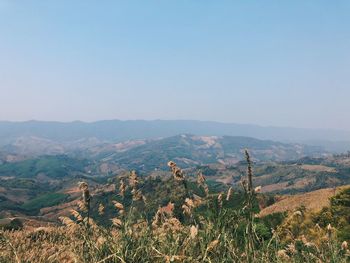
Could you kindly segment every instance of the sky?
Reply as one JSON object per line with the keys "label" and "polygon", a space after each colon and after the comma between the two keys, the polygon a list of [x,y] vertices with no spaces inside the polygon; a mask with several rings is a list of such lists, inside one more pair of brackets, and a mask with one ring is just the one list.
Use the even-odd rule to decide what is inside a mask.
{"label": "sky", "polygon": [[89,121],[108,119],[134,120],[139,119],[184,119],[256,124],[266,126],[280,126],[350,130],[350,1],[295,0],[291,1],[208,1],[204,0],[142,1],[39,0],[35,1],[0,0],[0,120],[22,121],[26,120]]}

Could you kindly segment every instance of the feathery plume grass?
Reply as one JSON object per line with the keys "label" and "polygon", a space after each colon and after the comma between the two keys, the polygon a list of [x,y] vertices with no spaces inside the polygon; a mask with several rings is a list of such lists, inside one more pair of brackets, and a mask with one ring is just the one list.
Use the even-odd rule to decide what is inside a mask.
{"label": "feathery plume grass", "polygon": [[175,180],[181,181],[185,180],[185,176],[182,170],[178,167],[176,163],[172,161],[170,161],[169,160],[168,165],[170,168],[172,172],[173,176]]}
{"label": "feathery plume grass", "polygon": [[119,191],[119,195],[123,198],[125,197],[126,187],[125,183],[123,179],[121,179],[120,182]]}
{"label": "feathery plume grass", "polygon": [[198,233],[198,227],[193,225],[190,227],[190,237],[191,239],[195,239],[197,237]]}
{"label": "feathery plume grass", "polygon": [[[346,238],[339,236],[339,226],[331,220],[320,223],[321,227],[316,224],[311,213],[302,209],[291,214],[278,225],[275,231],[269,231],[264,223],[265,218],[254,219],[255,215],[253,207],[257,202],[258,187],[253,187],[253,174],[249,153],[245,152],[248,165],[247,175],[242,183],[244,200],[239,202],[244,208],[232,208],[223,198],[235,205],[238,198],[232,199],[232,187],[225,193],[214,192],[211,196],[201,197],[196,195],[186,196],[169,194],[164,200],[169,203],[165,206],[158,206],[151,198],[148,204],[133,201],[126,188],[124,181],[120,179],[122,201],[112,201],[115,208],[119,213],[119,217],[109,218],[109,223],[98,219],[98,215],[93,213],[91,218],[85,215],[90,209],[94,213],[94,206],[98,207],[98,214],[104,214],[103,203],[91,202],[88,183],[78,184],[81,191],[81,205],[85,210],[71,210],[69,216],[59,218],[63,225],[53,227],[49,226],[44,228],[26,227],[21,230],[9,231],[0,229],[0,262],[34,262],[38,263],[55,262],[209,262],[333,262],[345,263],[349,261],[350,255]],[[144,187],[144,180],[139,180],[132,171],[127,182],[134,199],[138,191]],[[198,174],[197,183],[201,188],[206,183],[203,175]],[[179,184],[171,179],[160,181],[160,184],[169,182],[177,187],[174,191],[178,191]],[[98,200],[98,194],[94,192],[94,200]],[[187,215],[182,217],[181,210]],[[201,206],[204,202],[209,206]],[[86,210],[86,205],[92,208]],[[200,188],[198,194],[203,193]],[[177,166],[174,162],[171,167]]]}
{"label": "feathery plume grass", "polygon": [[129,183],[130,187],[135,188],[138,186],[138,177],[135,170],[134,170],[130,172],[129,177]]}
{"label": "feathery plume grass", "polygon": [[258,186],[254,188],[254,192],[257,193],[261,192],[262,187],[260,186]]}
{"label": "feathery plume grass", "polygon": [[119,203],[121,202],[116,201],[112,201],[115,207],[119,210],[124,210],[124,208],[123,204]]}
{"label": "feathery plume grass", "polygon": [[207,247],[207,251],[211,251],[215,249],[219,243],[219,239],[216,239],[212,241]]}
{"label": "feathery plume grass", "polygon": [[220,193],[217,198],[219,208],[221,209],[223,205],[223,195],[224,194]]}
{"label": "feathery plume grass", "polygon": [[232,196],[233,190],[231,186],[228,190],[226,197],[226,201],[229,201],[231,196]]}
{"label": "feathery plume grass", "polygon": [[105,207],[104,208],[103,204],[100,203],[98,209],[99,216],[100,214],[101,216],[104,215]]}
{"label": "feathery plume grass", "polygon": [[71,214],[76,218],[77,222],[82,222],[83,220],[83,218],[79,212],[73,209],[72,208],[71,213]]}
{"label": "feathery plume grass", "polygon": [[204,176],[200,170],[197,175],[197,182],[198,186],[203,188],[204,191],[206,196],[210,195],[209,194],[209,189]]}
{"label": "feathery plume grass", "polygon": [[255,261],[255,243],[254,222],[253,201],[255,194],[253,187],[253,176],[251,159],[248,150],[245,150],[245,154],[247,165],[247,184],[242,184],[245,186],[246,198],[246,205],[248,213],[247,213],[246,236],[247,241],[246,242],[246,248],[247,262],[250,263]]}
{"label": "feathery plume grass", "polygon": [[89,188],[88,184],[85,182],[79,182],[78,184],[80,191],[81,189],[82,195],[82,204],[84,208],[83,210],[87,212],[87,214],[86,227],[89,228],[90,226],[90,203],[91,199],[90,195]]}
{"label": "feathery plume grass", "polygon": [[111,220],[114,226],[115,225],[117,227],[121,227],[122,225],[122,221],[118,218],[112,218]]}

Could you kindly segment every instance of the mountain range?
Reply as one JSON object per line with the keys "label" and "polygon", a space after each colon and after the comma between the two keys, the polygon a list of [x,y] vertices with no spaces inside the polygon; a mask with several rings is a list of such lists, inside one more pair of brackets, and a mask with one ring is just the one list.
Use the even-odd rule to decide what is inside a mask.
{"label": "mountain range", "polygon": [[180,134],[189,134],[205,136],[242,136],[253,137],[258,139],[279,141],[286,142],[295,142],[325,147],[326,149],[334,151],[343,152],[350,149],[350,131],[332,130],[291,128],[283,127],[264,127],[256,125],[225,123],[206,121],[180,120],[155,120],[151,121],[139,120],[130,120],[126,121],[116,120],[106,120],[88,123],[79,121],[71,122],[56,122],[36,121],[16,122],[0,121],[0,145],[8,145],[20,138],[35,137],[59,143],[69,143],[81,140],[95,140],[99,142],[122,142],[127,140],[148,139],[154,139],[162,137],[168,137]]}

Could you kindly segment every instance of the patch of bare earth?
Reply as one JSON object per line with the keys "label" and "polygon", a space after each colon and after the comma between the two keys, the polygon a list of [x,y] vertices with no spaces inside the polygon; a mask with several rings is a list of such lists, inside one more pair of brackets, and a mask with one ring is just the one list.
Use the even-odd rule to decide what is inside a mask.
{"label": "patch of bare earth", "polygon": [[304,164],[306,165],[301,165],[301,169],[309,171],[321,172],[325,172],[334,173],[338,171],[333,167],[329,167],[324,165],[308,165]]}
{"label": "patch of bare earth", "polygon": [[72,187],[68,189],[66,189],[63,193],[67,194],[74,195],[80,194],[81,191],[77,185],[76,187]]}
{"label": "patch of bare earth", "polygon": [[261,190],[263,192],[271,192],[285,189],[287,188],[287,184],[289,183],[286,182],[281,182],[283,183],[279,183],[268,185],[263,186]]}
{"label": "patch of bare earth", "polygon": [[187,164],[198,165],[199,163],[193,160],[186,158],[175,158],[175,160],[186,163]]}
{"label": "patch of bare earth", "polygon": [[228,175],[224,176],[221,176],[214,181],[220,182],[226,184],[230,184],[232,181],[232,175]]}
{"label": "patch of bare earth", "polygon": [[114,145],[118,152],[119,151],[125,151],[138,146],[144,145],[147,142],[143,140],[131,140],[133,141],[128,141],[120,143],[118,143]]}

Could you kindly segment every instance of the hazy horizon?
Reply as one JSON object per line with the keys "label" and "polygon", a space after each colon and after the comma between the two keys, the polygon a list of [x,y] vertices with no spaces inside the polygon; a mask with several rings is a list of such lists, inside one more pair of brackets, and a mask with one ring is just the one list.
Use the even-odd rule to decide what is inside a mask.
{"label": "hazy horizon", "polygon": [[154,122],[158,121],[169,122],[199,122],[208,123],[229,124],[247,126],[254,126],[264,128],[278,128],[287,129],[314,130],[337,131],[350,132],[350,130],[345,129],[327,128],[312,128],[302,127],[288,126],[268,125],[264,125],[252,123],[246,123],[230,122],[210,120],[206,120],[184,119],[103,119],[86,121],[82,120],[70,120],[66,121],[54,120],[40,120],[36,119],[20,120],[4,120],[0,119],[0,122],[20,123],[31,122],[64,123],[75,123],[77,122],[89,124],[101,122],[117,121],[124,122],[134,122],[132,121],[139,122],[137,121],[144,122]]}
{"label": "hazy horizon", "polygon": [[72,121],[78,120],[89,122],[100,120],[194,120],[257,125],[263,126],[343,130],[350,131],[348,119],[350,91],[350,1],[305,1],[279,2],[272,1],[230,2],[187,1],[165,2],[156,1],[138,2],[50,1],[20,1],[0,0],[0,120],[17,121],[33,120]]}

